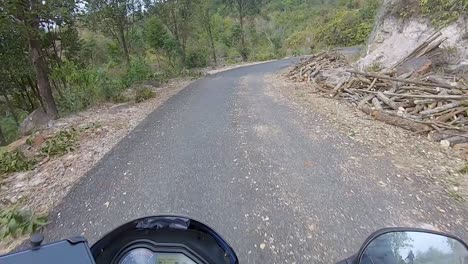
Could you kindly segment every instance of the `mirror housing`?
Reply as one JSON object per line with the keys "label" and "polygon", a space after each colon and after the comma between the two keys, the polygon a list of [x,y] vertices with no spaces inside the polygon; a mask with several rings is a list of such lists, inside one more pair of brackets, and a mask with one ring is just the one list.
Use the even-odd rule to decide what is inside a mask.
{"label": "mirror housing", "polygon": [[[468,263],[468,246],[464,241],[457,237],[452,235],[431,230],[412,228],[398,228],[387,228],[379,230],[370,235],[361,247],[353,263],[356,264],[400,264],[404,263],[409,264],[415,264],[418,258],[433,258],[443,259],[443,263]],[[452,259],[461,260],[458,262],[451,262]],[[440,263],[438,262],[434,259],[435,263]]]}

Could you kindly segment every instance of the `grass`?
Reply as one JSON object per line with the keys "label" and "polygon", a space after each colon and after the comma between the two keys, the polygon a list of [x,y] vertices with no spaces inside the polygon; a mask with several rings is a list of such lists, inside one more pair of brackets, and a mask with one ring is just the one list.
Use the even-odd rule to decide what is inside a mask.
{"label": "grass", "polygon": [[135,101],[138,103],[155,97],[156,95],[156,94],[151,88],[145,87],[141,87],[136,89]]}
{"label": "grass", "polygon": [[459,172],[464,174],[468,174],[468,163],[465,163],[464,167],[459,170]]}
{"label": "grass", "polygon": [[459,202],[464,202],[465,200],[465,199],[462,195],[457,192],[453,190],[449,190],[448,192],[447,190],[448,195],[454,199],[455,200]]}

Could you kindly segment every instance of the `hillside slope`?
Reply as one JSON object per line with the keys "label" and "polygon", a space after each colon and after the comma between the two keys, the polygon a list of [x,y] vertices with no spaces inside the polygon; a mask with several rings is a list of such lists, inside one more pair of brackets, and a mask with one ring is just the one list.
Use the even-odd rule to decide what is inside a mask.
{"label": "hillside slope", "polygon": [[[380,10],[372,33],[369,39],[367,50],[365,57],[359,61],[359,67],[365,68],[375,65],[380,65],[384,68],[388,67],[406,56],[435,32],[440,28],[442,35],[448,39],[441,45],[441,49],[436,56],[432,59],[435,64],[444,65],[446,69],[458,72],[466,72],[468,67],[468,19],[463,6],[467,4],[462,1],[453,1],[461,6],[455,5],[446,8],[450,11],[439,10],[434,7],[439,1],[405,0],[384,0],[383,4]],[[428,7],[423,6],[425,2],[431,2],[432,6]]]}

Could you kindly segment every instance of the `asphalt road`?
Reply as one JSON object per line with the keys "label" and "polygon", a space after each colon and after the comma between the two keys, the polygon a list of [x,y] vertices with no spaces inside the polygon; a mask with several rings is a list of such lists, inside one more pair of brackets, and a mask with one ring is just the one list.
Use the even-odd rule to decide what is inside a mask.
{"label": "asphalt road", "polygon": [[[421,222],[454,221],[452,227],[461,235],[467,234],[460,220],[437,214],[433,201],[419,202],[408,196],[406,188],[380,189],[374,177],[390,177],[396,170],[386,158],[366,159],[356,165],[351,156],[370,156],[370,150],[353,142],[347,137],[321,123],[320,116],[312,116],[307,122],[291,107],[274,99],[265,92],[265,74],[276,72],[290,65],[292,61],[285,60],[236,69],[210,76],[197,81],[180,92],[147,117],[130,135],[119,143],[69,194],[52,214],[52,222],[46,230],[47,241],[82,234],[92,242],[124,222],[142,216],[167,213],[188,215],[207,223],[224,236],[234,248],[242,263],[331,263],[352,254],[372,231],[385,226],[413,224]],[[317,126],[323,130],[313,136]]]}

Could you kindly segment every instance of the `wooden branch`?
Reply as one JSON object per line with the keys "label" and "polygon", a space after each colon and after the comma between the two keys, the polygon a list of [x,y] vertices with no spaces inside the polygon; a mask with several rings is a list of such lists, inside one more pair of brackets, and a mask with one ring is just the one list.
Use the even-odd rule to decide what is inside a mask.
{"label": "wooden branch", "polygon": [[391,107],[392,109],[397,110],[398,110],[398,107],[395,102],[394,102],[387,97],[381,92],[377,92],[376,96],[387,105]]}
{"label": "wooden branch", "polygon": [[424,82],[416,80],[411,79],[407,79],[391,77],[388,76],[371,73],[362,72],[353,70],[345,70],[348,72],[353,73],[359,75],[364,75],[362,76],[377,78],[387,80],[409,83],[425,86],[436,87],[441,87],[450,89],[454,88],[454,86],[445,84]]}
{"label": "wooden branch", "polygon": [[366,105],[367,103],[368,102],[374,98],[376,96],[373,94],[369,94],[371,95],[368,95],[361,100],[358,104],[357,107],[360,108]]}
{"label": "wooden branch", "polygon": [[376,78],[374,78],[371,84],[368,86],[367,90],[371,90],[374,86],[376,83],[378,79]]}
{"label": "wooden branch", "polygon": [[[458,96],[460,95],[422,95],[404,94],[400,94],[394,93],[384,92],[384,95],[395,96],[401,97],[404,98],[418,98],[427,99],[446,100],[468,100],[468,95]],[[361,90],[363,91],[361,92],[371,93],[375,93],[377,92]]]}
{"label": "wooden branch", "polygon": [[420,115],[423,117],[429,116],[440,112],[455,108],[461,105],[461,103],[459,102],[452,102],[454,103],[449,103],[433,109],[430,109],[423,111],[420,112]]}
{"label": "wooden branch", "polygon": [[415,132],[427,132],[431,130],[431,128],[425,124],[414,122],[411,120],[406,119],[398,116],[393,116],[389,114],[382,111],[374,110],[373,110],[369,107],[364,105],[359,109],[362,111],[367,114],[371,115],[375,119],[391,125],[394,125]]}
{"label": "wooden branch", "polygon": [[[453,136],[445,139],[441,141],[441,144],[445,145],[445,144],[451,146],[456,145],[454,144],[464,143],[468,142],[468,135],[461,135],[459,136]],[[444,144],[443,141],[447,142]]]}
{"label": "wooden branch", "polygon": [[438,122],[445,122],[449,120],[456,115],[460,113],[464,112],[468,110],[468,107],[461,107],[457,109],[453,109],[455,110],[451,112],[438,117],[436,120]]}
{"label": "wooden branch", "polygon": [[372,100],[372,102],[374,106],[375,109],[380,111],[383,110],[382,106],[380,102],[377,98],[374,97]]}

